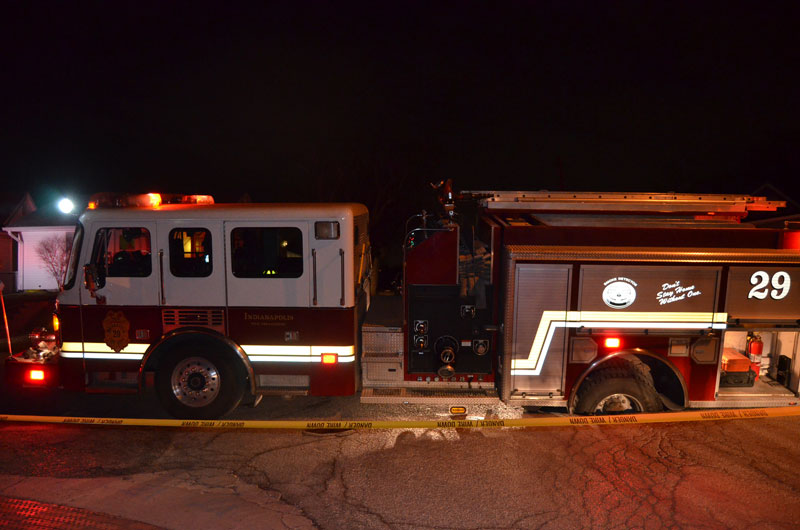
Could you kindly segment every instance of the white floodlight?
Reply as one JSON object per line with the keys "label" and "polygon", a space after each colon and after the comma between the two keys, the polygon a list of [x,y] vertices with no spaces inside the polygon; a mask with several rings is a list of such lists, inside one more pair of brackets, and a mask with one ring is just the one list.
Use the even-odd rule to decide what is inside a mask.
{"label": "white floodlight", "polygon": [[61,212],[65,214],[68,214],[72,212],[74,208],[74,203],[70,199],[65,197],[61,199],[58,203],[58,207]]}

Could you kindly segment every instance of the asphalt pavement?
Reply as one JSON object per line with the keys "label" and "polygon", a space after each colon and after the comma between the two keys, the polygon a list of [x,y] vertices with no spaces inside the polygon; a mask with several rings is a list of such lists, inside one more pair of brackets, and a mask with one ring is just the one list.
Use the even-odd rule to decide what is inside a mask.
{"label": "asphalt pavement", "polygon": [[[448,529],[553,528],[796,528],[800,515],[800,417],[668,424],[491,429],[402,429],[335,432],[218,430],[0,423],[0,496],[77,508],[112,518],[109,528],[128,528],[139,523],[164,528],[325,528]],[[447,411],[434,408],[360,405],[356,398],[266,398],[258,408],[235,410],[233,419],[348,418],[418,419],[442,417]],[[83,396],[80,400],[60,402],[67,414],[98,413],[146,417],[151,403],[128,396]],[[500,405],[472,412],[483,416],[510,417],[524,412]],[[68,524],[46,528],[77,528]]]}

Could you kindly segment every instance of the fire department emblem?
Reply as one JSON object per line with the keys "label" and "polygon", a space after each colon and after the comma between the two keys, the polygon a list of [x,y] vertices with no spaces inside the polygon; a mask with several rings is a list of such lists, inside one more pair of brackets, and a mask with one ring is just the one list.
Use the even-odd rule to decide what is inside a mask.
{"label": "fire department emblem", "polygon": [[109,311],[103,321],[103,326],[105,334],[105,344],[109,346],[114,352],[119,352],[129,344],[129,333],[130,323],[121,311]]}

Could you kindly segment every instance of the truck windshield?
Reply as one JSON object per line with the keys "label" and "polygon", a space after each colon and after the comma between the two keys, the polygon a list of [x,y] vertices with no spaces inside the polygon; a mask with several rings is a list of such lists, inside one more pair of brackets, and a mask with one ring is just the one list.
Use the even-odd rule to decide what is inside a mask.
{"label": "truck windshield", "polygon": [[78,264],[84,230],[82,224],[78,222],[75,230],[72,247],[70,255],[69,262],[65,277],[64,288],[66,290],[71,289],[74,285],[77,274]]}

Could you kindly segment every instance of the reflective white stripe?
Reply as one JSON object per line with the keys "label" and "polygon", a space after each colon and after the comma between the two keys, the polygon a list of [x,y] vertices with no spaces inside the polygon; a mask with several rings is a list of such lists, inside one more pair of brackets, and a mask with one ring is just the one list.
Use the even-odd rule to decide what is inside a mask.
{"label": "reflective white stripe", "polygon": [[143,354],[129,353],[116,353],[112,354],[89,352],[63,352],[62,350],[61,357],[68,358],[102,359],[111,360],[140,360],[143,358]]}
{"label": "reflective white stripe", "polygon": [[67,358],[104,359],[121,360],[141,360],[149,347],[149,344],[139,343],[133,343],[129,344],[119,352],[116,352],[104,343],[92,342],[81,343],[79,342],[63,342],[60,357]]}
{"label": "reflective white stripe", "polygon": [[[61,356],[65,358],[73,358],[127,360],[141,360],[144,354],[131,354],[119,353],[111,354],[88,352],[62,352]],[[321,362],[321,355],[314,356],[278,355],[249,355],[248,359],[252,362],[304,362],[308,363]],[[338,363],[350,363],[355,361],[355,355],[348,356],[338,355]],[[328,353],[336,353],[334,352],[325,352]]]}
{"label": "reflective white stripe", "polygon": [[[337,354],[339,363],[347,363],[355,361],[355,350],[354,346],[273,346],[243,345],[242,347],[248,355],[250,362],[321,362],[322,354],[332,353]],[[305,354],[298,353],[305,350]],[[265,355],[264,352],[270,352]]]}
{"label": "reflective white stripe", "polygon": [[[355,361],[355,346],[297,346],[275,345],[241,345],[251,362],[305,362],[316,363],[321,362],[323,354],[330,353],[337,354],[339,363],[350,363]],[[100,343],[83,343],[87,346],[85,352],[81,347],[81,343],[75,342],[65,342],[62,347],[61,356],[66,358],[141,360],[149,345],[145,344],[130,344],[119,353],[113,351],[107,345]]]}
{"label": "reflective white stripe", "polygon": [[[83,343],[79,342],[64,342],[62,346],[62,352],[83,352],[108,353],[117,355],[119,354],[104,343],[94,342],[87,342]],[[145,353],[151,344],[143,343],[130,343],[124,348],[119,353]]]}
{"label": "reflective white stripe", "polygon": [[630,312],[608,311],[546,311],[545,313],[556,313],[567,316],[561,320],[579,321],[577,320],[590,321],[600,321],[607,322],[611,321],[624,322],[694,322],[707,323],[712,322],[719,323],[723,323],[727,322],[727,313],[695,312]]}
{"label": "reflective white stripe", "polygon": [[597,328],[599,327],[621,329],[642,329],[646,328],[655,329],[706,329],[710,328],[719,329],[725,329],[727,324],[717,324],[709,322],[702,323],[696,322],[591,322],[581,321],[578,326],[567,326],[570,327],[578,327]]}
{"label": "reflective white stripe", "polygon": [[354,356],[354,346],[311,346],[312,355],[316,356],[320,356],[325,353],[335,353],[341,358],[343,357]]}
{"label": "reflective white stripe", "polygon": [[241,347],[249,357],[252,356],[311,356],[311,346],[268,345],[241,345]]}
{"label": "reflective white stripe", "polygon": [[632,329],[726,329],[727,313],[685,312],[663,312],[571,311],[543,311],[542,316],[527,359],[511,359],[511,375],[540,375],[556,328],[577,328],[581,327],[594,328]]}
{"label": "reflective white stripe", "polygon": [[317,357],[317,361],[323,353],[334,353],[338,355],[340,359],[343,357],[354,357],[354,346],[296,346],[274,345],[241,345],[242,348],[249,358],[260,357],[293,357],[298,358],[294,362],[301,362],[305,361],[304,357]]}
{"label": "reflective white stripe", "polygon": [[[318,363],[322,362],[321,356],[298,357],[296,356],[275,356],[271,355],[269,356],[248,356],[249,360],[254,363],[267,362],[283,362],[306,363]],[[355,356],[350,356],[346,357],[338,356],[338,363],[351,363],[355,361]]]}

